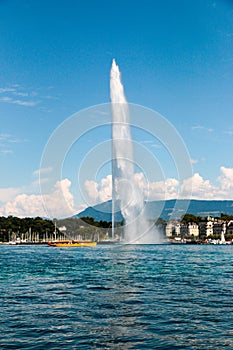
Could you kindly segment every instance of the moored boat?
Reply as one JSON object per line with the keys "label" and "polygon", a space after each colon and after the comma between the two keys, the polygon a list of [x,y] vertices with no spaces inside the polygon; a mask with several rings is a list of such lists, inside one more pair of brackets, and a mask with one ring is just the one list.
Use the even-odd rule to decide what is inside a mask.
{"label": "moored boat", "polygon": [[97,245],[97,242],[89,241],[81,241],[67,240],[63,240],[61,241],[49,241],[48,244],[49,246],[56,247],[93,247]]}

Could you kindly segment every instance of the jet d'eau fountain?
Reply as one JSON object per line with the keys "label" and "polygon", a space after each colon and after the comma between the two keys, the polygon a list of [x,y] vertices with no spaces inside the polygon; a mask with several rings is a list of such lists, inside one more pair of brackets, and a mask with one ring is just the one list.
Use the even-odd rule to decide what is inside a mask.
{"label": "jet d'eau fountain", "polygon": [[124,238],[125,242],[135,244],[145,244],[160,243],[160,236],[155,227],[151,228],[146,218],[145,204],[143,192],[139,188],[135,180],[135,175],[133,149],[133,142],[131,137],[130,124],[130,116],[128,104],[124,94],[124,89],[121,81],[120,70],[113,59],[110,77],[110,92],[112,107],[112,225],[114,233],[114,217],[117,200],[120,205],[120,209],[125,221],[124,234]]}

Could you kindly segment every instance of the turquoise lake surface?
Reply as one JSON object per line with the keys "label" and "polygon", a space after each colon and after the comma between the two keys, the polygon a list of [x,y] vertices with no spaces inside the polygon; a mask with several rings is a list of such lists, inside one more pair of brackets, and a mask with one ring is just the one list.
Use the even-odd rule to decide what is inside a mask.
{"label": "turquoise lake surface", "polygon": [[0,245],[0,327],[1,331],[0,342],[0,349],[169,349],[233,349],[233,245],[146,245],[98,246],[94,248],[56,248],[45,246],[12,246]]}

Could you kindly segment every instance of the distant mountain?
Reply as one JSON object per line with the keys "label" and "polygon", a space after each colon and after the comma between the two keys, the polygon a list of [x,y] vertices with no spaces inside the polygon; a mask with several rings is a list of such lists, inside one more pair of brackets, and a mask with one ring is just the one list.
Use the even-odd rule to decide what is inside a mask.
{"label": "distant mountain", "polygon": [[[187,213],[192,214],[196,216],[220,216],[222,212],[223,214],[233,215],[233,200],[169,200],[164,201],[158,201],[146,202],[147,212],[148,219],[154,220],[156,218],[160,217],[165,220],[174,219],[179,219],[183,214]],[[93,217],[97,221],[112,221],[112,215],[111,213],[112,209],[112,201],[108,201],[97,205],[93,207],[90,207],[75,216],[81,218],[86,216]],[[115,221],[118,222],[122,221],[123,217],[122,216],[118,205],[117,205],[115,217]]]}
{"label": "distant mountain", "polygon": [[[91,217],[95,219],[95,221],[108,221],[108,222],[112,221],[112,201],[110,200],[111,201],[104,202],[93,207],[89,207],[80,213],[75,216],[80,218],[84,217]],[[116,209],[115,217],[115,221],[118,222],[122,221],[124,219],[123,218],[118,205],[118,207]]]}

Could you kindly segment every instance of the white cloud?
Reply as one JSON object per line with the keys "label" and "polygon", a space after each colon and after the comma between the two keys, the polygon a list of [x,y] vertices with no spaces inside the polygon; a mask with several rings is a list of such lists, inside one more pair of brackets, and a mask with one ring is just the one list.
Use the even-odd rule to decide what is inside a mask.
{"label": "white cloud", "polygon": [[46,100],[57,99],[57,98],[50,95],[43,96],[38,94],[38,92],[31,89],[32,88],[25,89],[25,87],[21,86],[18,84],[13,84],[13,85],[5,87],[0,87],[0,102],[13,104],[28,107],[33,107],[39,104],[44,100]]}
{"label": "white cloud", "polygon": [[[54,218],[69,217],[83,210],[88,206],[107,201],[111,199],[112,189],[112,178],[110,174],[98,183],[92,180],[85,181],[86,204],[82,204],[76,207],[74,201],[74,197],[71,191],[71,183],[69,179],[64,179],[56,183],[50,193],[43,194],[43,199],[40,194],[27,194],[25,189],[13,188],[0,188],[0,202],[4,202],[0,208],[0,215],[6,216],[13,215],[21,217],[30,216],[38,216]],[[222,166],[220,169],[221,175],[217,178],[219,185],[213,185],[208,179],[204,179],[200,174],[196,173],[191,177],[186,179],[181,183],[176,178],[170,178],[160,181],[148,182],[142,173],[136,173],[132,182],[136,184],[140,190],[144,193],[145,199],[150,201],[155,200],[173,199],[177,198],[190,199],[190,193],[192,189],[192,199],[204,199],[209,200],[222,199],[233,199],[233,168],[229,168]],[[48,167],[47,169],[41,169],[45,173],[51,171]],[[39,171],[34,171],[36,176]]]}
{"label": "white cloud", "polygon": [[227,130],[229,131],[225,131],[224,133],[231,136],[233,135],[233,130]]}
{"label": "white cloud", "polygon": [[12,148],[11,150],[12,144],[23,143],[21,142],[25,142],[28,140],[23,140],[19,138],[17,138],[13,135],[5,133],[1,133],[0,136],[0,154],[8,155],[13,153],[13,152]]}
{"label": "white cloud", "polygon": [[141,141],[140,143],[150,147],[158,149],[162,148],[161,144],[157,143],[156,144],[154,140],[143,140],[145,141]]}
{"label": "white cloud", "polygon": [[[141,192],[148,201],[169,199],[172,198],[176,198],[178,192],[177,188],[179,184],[178,180],[170,178],[164,181],[150,182],[147,181],[142,173],[135,173],[131,184],[133,184],[139,188]],[[112,196],[112,176],[108,175],[107,177],[103,179],[98,183],[92,180],[87,180],[85,183],[85,189],[88,205],[95,205],[95,204],[110,200]]]}
{"label": "white cloud", "polygon": [[0,87],[0,102],[27,107],[34,107],[38,105],[38,110],[45,112],[51,112],[51,108],[49,108],[48,103],[53,100],[58,100],[59,98],[50,94],[48,94],[48,90],[50,90],[54,87],[40,88],[36,87],[36,91],[30,87],[26,88],[18,84],[13,84],[10,86]]}
{"label": "white cloud", "polygon": [[1,133],[0,136],[0,142],[3,143],[18,143],[23,142],[26,140],[22,140],[18,138],[17,138],[13,135],[6,133]]}
{"label": "white cloud", "polygon": [[0,101],[3,102],[14,104],[15,104],[23,106],[28,106],[32,107],[38,104],[40,102],[38,101],[28,101],[17,99],[15,99],[11,97],[7,96],[2,96],[4,97],[0,97]]}
{"label": "white cloud", "polygon": [[221,184],[221,186],[222,190],[227,192],[227,193],[231,192],[230,193],[233,198],[233,168],[227,168],[222,166],[220,169],[221,173],[221,174],[218,179]]}
{"label": "white cloud", "polygon": [[2,93],[0,94],[9,92],[14,93],[16,91],[15,87],[6,87],[4,88],[0,88],[0,93]]}
{"label": "white cloud", "polygon": [[5,216],[13,215],[14,216],[22,217],[39,216],[46,217],[46,213],[43,207],[43,204],[41,195],[36,195],[18,194],[14,199],[14,200],[7,202],[0,210],[0,215]]}
{"label": "white cloud", "polygon": [[46,168],[42,168],[38,169],[33,172],[33,175],[36,176],[42,175],[50,173],[53,169],[52,167],[48,167]]}
{"label": "white cloud", "polygon": [[[169,199],[200,199],[213,200],[217,199],[222,200],[226,199],[231,200],[233,199],[233,168],[220,167],[221,174],[218,178],[219,186],[212,184],[209,179],[204,179],[200,174],[196,173],[191,177],[186,179],[181,183],[176,178],[169,178],[165,180],[152,182],[148,182],[142,173],[136,173],[133,180],[144,195],[145,199],[149,201]],[[102,179],[100,183],[93,181],[85,181],[85,188],[87,196],[88,205],[93,205],[111,199],[112,184],[110,174],[106,179]]]}
{"label": "white cloud", "polygon": [[12,103],[15,104],[23,106],[27,106],[31,107],[35,106],[41,102],[37,101],[29,101],[17,100],[13,100]]}
{"label": "white cloud", "polygon": [[33,170],[33,175],[35,178],[36,179],[32,182],[32,186],[38,186],[45,183],[48,183],[50,179],[49,176],[53,169],[52,167],[49,167],[45,168],[41,168],[34,171]]}
{"label": "white cloud", "polygon": [[3,148],[1,145],[0,150],[0,154],[6,155],[13,154],[13,151],[10,149]]}
{"label": "white cloud", "polygon": [[88,200],[92,205],[98,202],[98,184],[94,181],[90,180],[86,180],[84,184],[84,189],[87,195]]}
{"label": "white cloud", "polygon": [[161,145],[157,144],[153,143],[155,144],[151,144],[152,149],[153,148],[160,149],[163,147]]}
{"label": "white cloud", "polygon": [[75,207],[74,206],[74,199],[73,195],[70,191],[71,183],[69,179],[64,179],[62,180],[57,182],[54,187],[52,193],[43,195],[43,200],[45,205],[45,209],[48,214],[49,217],[66,217],[71,216],[77,213],[77,211]]}
{"label": "white cloud", "polygon": [[27,139],[23,139],[15,137],[15,136],[10,134],[6,134],[2,133],[1,135],[0,133],[0,142],[3,143],[8,144],[17,143],[21,143],[29,141]]}
{"label": "white cloud", "polygon": [[26,97],[30,96],[30,94],[26,92],[18,92],[14,91],[13,94],[17,96]]}
{"label": "white cloud", "polygon": [[[160,200],[175,198],[177,197],[179,183],[177,179],[171,178],[167,178],[169,179],[158,181],[145,183],[145,180],[144,182],[144,186],[142,186],[142,182],[141,184],[139,184],[141,190],[144,195],[145,199],[149,201]],[[141,182],[143,181],[143,174],[141,174],[140,181]],[[136,179],[136,183],[138,183],[139,178],[137,175]]]}
{"label": "white cloud", "polygon": [[84,189],[86,193],[86,197],[87,199],[88,205],[94,205],[98,203],[107,201],[111,199],[112,197],[112,177],[113,176],[109,175],[105,178],[103,178],[99,184],[96,182],[92,180],[86,180],[84,184]]}
{"label": "white cloud", "polygon": [[201,130],[209,132],[213,132],[215,130],[211,128],[210,128],[200,125],[195,125],[197,126],[193,126],[192,129],[193,130]]}
{"label": "white cloud", "polygon": [[0,202],[7,202],[13,200],[15,197],[20,191],[20,189],[16,188],[0,188]]}
{"label": "white cloud", "polygon": [[197,173],[195,173],[191,178],[185,179],[181,185],[181,190],[180,197],[182,198],[186,198],[190,199],[190,193],[192,193],[192,198],[199,199],[215,199],[214,195],[216,192],[217,188],[216,188],[211,184],[209,180],[204,180],[202,176],[201,176]]}
{"label": "white cloud", "polygon": [[227,168],[222,166],[220,169],[221,174],[218,178],[220,185],[218,186],[214,185],[208,180],[204,180],[200,174],[196,173],[190,178],[185,180],[181,186],[181,197],[187,198],[187,194],[192,187],[192,199],[206,199],[233,200],[233,168]]}
{"label": "white cloud", "polygon": [[55,218],[67,217],[76,214],[78,211],[74,204],[74,199],[73,195],[70,190],[71,183],[68,179],[64,179],[57,182],[51,192],[42,196],[41,194],[27,194],[25,193],[17,194],[17,190],[15,189],[16,196],[14,198],[14,189],[7,189],[4,194],[4,189],[1,189],[2,193],[8,201],[0,208],[0,215],[5,216],[11,215],[20,217],[31,216],[39,216],[46,217]]}

